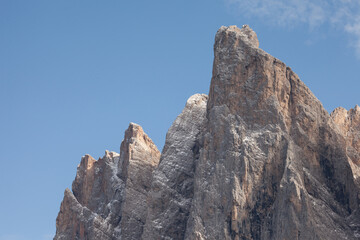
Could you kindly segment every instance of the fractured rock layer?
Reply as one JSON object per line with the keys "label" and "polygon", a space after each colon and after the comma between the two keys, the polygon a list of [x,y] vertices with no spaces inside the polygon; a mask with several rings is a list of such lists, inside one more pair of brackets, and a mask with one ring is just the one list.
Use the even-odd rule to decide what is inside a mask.
{"label": "fractured rock layer", "polygon": [[161,156],[153,143],[138,125],[130,124],[121,147],[120,154],[106,152],[105,156],[97,161],[88,156],[83,157],[73,184],[73,192],[66,190],[57,221],[57,232],[55,239],[280,239],[360,239],[359,189],[360,183],[360,110],[358,106],[348,111],[339,107],[330,116],[320,102],[292,70],[282,62],[260,49],[256,33],[247,25],[240,29],[234,26],[220,28],[215,36],[213,74],[208,97],[202,94],[197,94],[189,98],[184,109],[169,129]]}

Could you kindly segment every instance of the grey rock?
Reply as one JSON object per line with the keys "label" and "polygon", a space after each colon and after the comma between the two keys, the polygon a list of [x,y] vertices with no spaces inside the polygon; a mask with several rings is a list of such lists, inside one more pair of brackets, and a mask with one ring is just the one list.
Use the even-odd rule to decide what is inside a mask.
{"label": "grey rock", "polygon": [[215,36],[213,73],[208,97],[202,94],[197,94],[189,98],[184,109],[169,129],[161,156],[156,147],[137,124],[131,124],[121,145],[120,155],[107,152],[105,156],[97,161],[86,155],[82,160],[73,185],[73,192],[66,190],[57,221],[56,239],[184,239],[192,240],[210,239],[335,239],[360,239],[359,187],[360,183],[360,106],[348,111],[339,107],[330,116],[320,102],[292,70],[282,62],[260,49],[256,33],[249,26],[245,25],[240,29],[234,26],[220,28]]}
{"label": "grey rock", "polygon": [[130,126],[125,133],[125,138],[121,145],[120,151],[121,153],[119,167],[120,178],[124,179],[125,183],[125,190],[123,196],[123,202],[121,210],[121,223],[120,221],[121,235],[121,239],[132,239],[137,240],[141,237],[147,214],[147,197],[152,181],[152,173],[159,162],[160,157],[160,153],[150,138],[145,134],[140,126],[135,124],[130,124]]}
{"label": "grey rock", "polygon": [[83,157],[77,171],[77,175],[73,183],[72,188],[73,193],[67,188],[56,223],[57,229],[55,240],[84,239],[99,239],[103,240],[112,239],[118,239],[122,236],[125,239],[140,239],[147,214],[146,200],[152,179],[152,172],[159,162],[160,157],[160,153],[151,139],[147,136],[139,125],[131,123],[125,133],[124,139],[121,145],[121,154],[106,151],[105,156],[97,161],[88,155]]}
{"label": "grey rock", "polygon": [[148,215],[143,239],[183,239],[185,232],[193,195],[193,185],[195,168],[201,146],[198,138],[203,129],[205,123],[207,95],[202,94],[196,94],[189,98],[183,111],[176,119],[170,128],[166,136],[165,146],[162,153],[159,166],[155,172],[151,189],[149,196]]}
{"label": "grey rock", "polygon": [[58,240],[79,239],[113,239],[114,229],[120,218],[119,212],[120,212],[122,192],[124,188],[124,183],[117,176],[117,166],[119,159],[119,154],[106,151],[105,156],[97,161],[88,155],[83,157],[77,171],[77,175],[72,186],[73,193],[67,188],[65,192],[64,197],[56,223],[57,227],[56,235],[54,239]]}
{"label": "grey rock", "polygon": [[[358,191],[347,158],[344,138],[338,130],[332,128],[330,117],[321,104],[311,92],[285,64],[261,50],[237,29],[221,27],[216,36],[214,50],[215,55],[212,79],[207,107],[207,124],[203,133],[204,139],[195,174],[194,194],[190,216],[187,224],[186,239],[355,239],[356,233],[348,219],[358,211]],[[358,223],[360,219],[352,218]]]}
{"label": "grey rock", "polygon": [[360,186],[360,126],[360,108],[357,104],[354,108],[348,111],[344,108],[340,107],[336,109],[331,113],[331,117],[334,122],[339,129],[339,130],[345,138],[346,144],[346,149],[348,157],[349,163],[352,169],[353,175],[358,186]]}

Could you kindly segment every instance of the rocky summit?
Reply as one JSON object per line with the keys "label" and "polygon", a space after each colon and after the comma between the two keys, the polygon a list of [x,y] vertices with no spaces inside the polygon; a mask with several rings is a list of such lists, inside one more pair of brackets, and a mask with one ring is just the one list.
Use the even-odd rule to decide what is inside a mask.
{"label": "rocky summit", "polygon": [[138,239],[156,240],[185,239],[191,240],[220,239],[273,239],[277,240],[298,239],[335,239],[360,239],[360,211],[359,207],[360,169],[360,106],[348,110],[339,107],[329,114],[318,100],[293,71],[282,62],[260,49],[256,33],[249,26],[245,25],[240,29],[234,26],[220,28],[215,36],[213,73],[209,95],[197,94],[189,98],[182,113],[177,117],[167,133],[165,145],[161,154],[139,125],[130,123],[120,148],[120,154],[106,151],[105,156],[96,161],[89,155],[82,157],[71,191],[67,188],[56,222],[56,240],[85,239],[89,240]]}

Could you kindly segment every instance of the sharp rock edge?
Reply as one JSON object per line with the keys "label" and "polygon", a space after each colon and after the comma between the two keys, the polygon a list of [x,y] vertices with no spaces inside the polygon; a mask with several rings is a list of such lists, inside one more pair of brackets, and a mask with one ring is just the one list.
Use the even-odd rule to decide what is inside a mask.
{"label": "sharp rock edge", "polygon": [[189,98],[183,111],[176,119],[167,133],[165,145],[161,154],[140,126],[132,123],[126,131],[119,154],[107,151],[104,157],[96,161],[89,154],[82,158],[71,191],[67,188],[56,223],[57,229],[55,239],[168,239],[235,239],[360,239],[359,189],[360,183],[360,106],[348,110],[339,107],[329,115],[318,100],[293,71],[282,62],[260,49],[256,33],[246,24],[240,29],[234,26],[220,28],[215,36],[213,75],[211,81],[209,95],[197,94]]}

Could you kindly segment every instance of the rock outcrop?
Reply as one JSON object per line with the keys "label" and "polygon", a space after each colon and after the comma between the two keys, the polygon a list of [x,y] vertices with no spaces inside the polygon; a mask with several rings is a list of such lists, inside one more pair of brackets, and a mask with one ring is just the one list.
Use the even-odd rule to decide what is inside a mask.
{"label": "rock outcrop", "polygon": [[293,71],[282,62],[260,49],[257,35],[248,25],[240,29],[234,26],[220,28],[215,36],[213,73],[208,97],[202,94],[197,94],[189,98],[183,111],[176,119],[168,131],[164,148],[161,155],[139,125],[131,124],[121,145],[120,154],[106,152],[105,156],[97,161],[88,156],[82,158],[72,190],[66,190],[57,221],[57,233],[54,239],[190,239],[360,239],[359,187],[360,183],[360,110],[358,106],[348,111],[342,108],[336,109],[330,116],[318,100]]}
{"label": "rock outcrop", "polygon": [[356,231],[348,220],[358,209],[358,191],[347,158],[345,141],[341,133],[332,128],[331,119],[321,104],[293,71],[282,62],[266,53],[249,40],[248,33],[233,27],[221,27],[216,36],[214,49],[215,55],[213,73],[207,107],[207,124],[204,131],[200,157],[196,167],[193,204],[186,231],[186,238],[192,239],[353,239]]}
{"label": "rock outcrop", "polygon": [[199,157],[199,151],[201,147],[198,139],[204,127],[206,116],[206,110],[207,96],[203,94],[197,94],[189,98],[184,109],[174,122],[167,133],[165,145],[161,157],[160,163],[157,169],[154,173],[152,187],[150,192],[148,216],[146,223],[146,231],[144,232],[143,239],[183,239],[190,210],[194,191],[194,177],[197,161]]}
{"label": "rock outcrop", "polygon": [[139,239],[142,233],[147,213],[146,201],[148,192],[152,181],[152,172],[158,164],[160,157],[160,153],[151,139],[147,136],[139,125],[131,123],[125,133],[124,139],[121,145],[121,154],[106,151],[105,156],[97,161],[88,155],[83,157],[77,171],[77,175],[72,187],[72,192],[67,188],[65,194],[56,223],[57,231],[54,239],[58,240],[81,239],[99,239],[103,240],[112,239],[118,239],[122,236],[126,236],[126,239]]}

